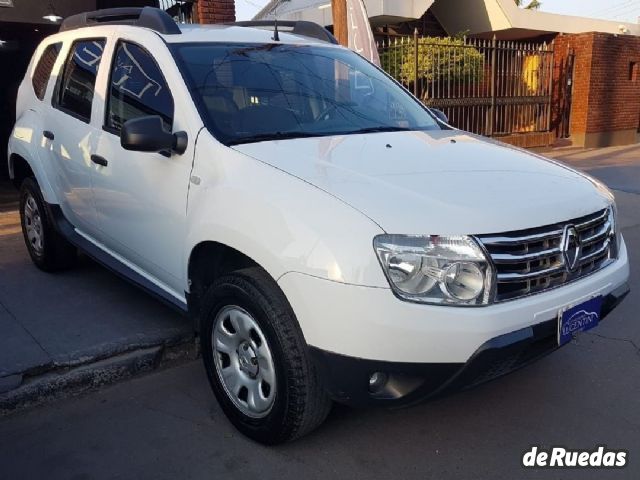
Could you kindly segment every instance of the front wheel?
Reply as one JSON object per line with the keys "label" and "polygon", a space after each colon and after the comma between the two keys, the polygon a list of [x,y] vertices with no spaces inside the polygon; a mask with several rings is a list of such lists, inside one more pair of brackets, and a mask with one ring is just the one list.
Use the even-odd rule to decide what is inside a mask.
{"label": "front wheel", "polygon": [[284,295],[268,274],[258,266],[231,273],[216,281],[205,294],[201,331],[201,342],[204,362],[211,386],[223,410],[232,423],[244,434],[260,443],[273,444],[285,442],[309,433],[323,422],[331,407],[331,402],[322,384],[311,358],[296,318]]}

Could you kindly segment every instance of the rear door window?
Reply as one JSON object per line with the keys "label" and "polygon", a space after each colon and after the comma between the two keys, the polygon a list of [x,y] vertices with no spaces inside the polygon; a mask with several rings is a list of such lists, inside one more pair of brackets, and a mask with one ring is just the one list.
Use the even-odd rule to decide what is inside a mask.
{"label": "rear door window", "polygon": [[61,49],[61,43],[55,43],[46,47],[39,60],[34,70],[32,78],[32,83],[34,91],[38,99],[43,100],[53,67]]}
{"label": "rear door window", "polygon": [[154,115],[160,116],[167,131],[172,131],[174,108],[174,102],[161,70],[151,55],[143,48],[130,42],[120,41],[118,45],[114,56],[109,86],[107,111],[105,122],[105,129],[113,133],[119,133],[124,123],[129,120],[145,116]]}
{"label": "rear door window", "polygon": [[92,104],[95,88],[95,84],[98,70],[103,54],[105,43],[105,39],[80,40],[73,44],[57,89],[57,95],[54,102],[54,106],[88,123],[90,121]]}

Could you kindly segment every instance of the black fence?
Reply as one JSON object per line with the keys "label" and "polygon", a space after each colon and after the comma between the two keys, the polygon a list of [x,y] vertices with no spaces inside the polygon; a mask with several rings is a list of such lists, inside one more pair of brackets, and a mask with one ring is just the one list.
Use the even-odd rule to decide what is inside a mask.
{"label": "black fence", "polygon": [[443,110],[449,118],[452,125],[461,129],[488,136],[503,136],[517,133],[546,132],[550,131],[553,66],[553,45],[450,37],[422,37],[416,35],[389,39],[378,46],[383,68],[429,106]]}

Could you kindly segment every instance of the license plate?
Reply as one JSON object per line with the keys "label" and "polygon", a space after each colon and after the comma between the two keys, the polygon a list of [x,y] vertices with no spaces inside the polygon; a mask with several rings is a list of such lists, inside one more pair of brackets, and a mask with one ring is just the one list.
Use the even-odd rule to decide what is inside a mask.
{"label": "license plate", "polygon": [[591,299],[578,305],[561,310],[558,319],[558,345],[563,345],[570,341],[579,332],[586,331],[597,326],[600,318],[603,300],[602,295]]}

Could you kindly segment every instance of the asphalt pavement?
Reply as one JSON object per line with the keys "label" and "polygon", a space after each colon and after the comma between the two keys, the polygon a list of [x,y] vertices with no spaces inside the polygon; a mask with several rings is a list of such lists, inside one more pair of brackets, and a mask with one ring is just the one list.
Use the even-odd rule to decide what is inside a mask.
{"label": "asphalt pavement", "polygon": [[[403,410],[357,410],[336,406],[325,424],[314,433],[291,444],[272,448],[257,445],[238,434],[226,419],[209,390],[204,369],[198,361],[133,379],[82,397],[67,399],[0,419],[0,478],[123,479],[251,478],[272,479],[326,478],[507,479],[640,479],[640,294],[640,180],[640,146],[624,150],[551,152],[555,156],[586,169],[616,189],[621,223],[632,261],[631,296],[597,328],[531,366],[473,390]],[[533,445],[591,450],[601,444],[628,451],[628,465],[620,470],[525,470],[521,465],[522,454]],[[134,317],[138,303],[121,309]],[[583,156],[602,156],[592,162]]]}

